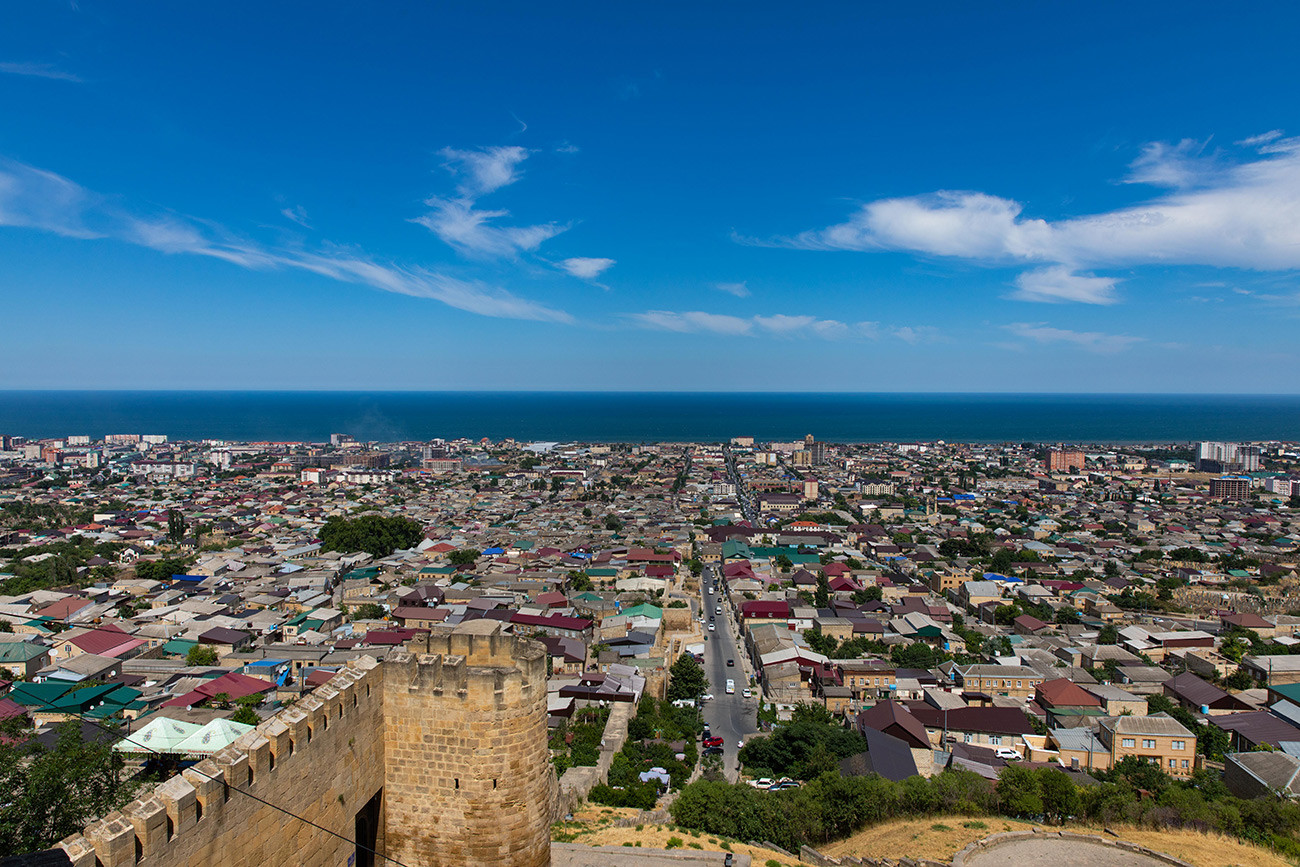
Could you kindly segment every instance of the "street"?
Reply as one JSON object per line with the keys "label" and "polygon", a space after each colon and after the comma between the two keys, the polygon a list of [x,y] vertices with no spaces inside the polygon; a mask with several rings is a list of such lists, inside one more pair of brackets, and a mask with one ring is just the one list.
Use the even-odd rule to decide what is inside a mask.
{"label": "street", "polygon": [[[704,669],[714,700],[704,704],[703,715],[714,736],[724,739],[724,767],[727,778],[735,781],[738,772],[737,742],[755,733],[758,698],[744,699],[742,693],[749,685],[742,649],[739,645],[728,605],[722,603],[723,593],[721,585],[718,593],[709,594],[708,589],[716,579],[720,582],[720,570],[713,566],[707,566],[701,579],[704,615],[706,630],[710,615],[722,604],[723,614],[714,616],[716,631],[706,633]],[[726,695],[725,686],[727,679],[735,680],[735,694]],[[735,667],[727,667],[727,659],[735,660]]]}

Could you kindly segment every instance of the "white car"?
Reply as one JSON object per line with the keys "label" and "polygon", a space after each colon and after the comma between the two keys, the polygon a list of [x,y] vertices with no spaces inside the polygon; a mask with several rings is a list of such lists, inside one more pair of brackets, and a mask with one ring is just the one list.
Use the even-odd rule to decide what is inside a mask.
{"label": "white car", "polygon": [[715,631],[716,627],[714,622],[710,622],[708,625],[708,630],[711,631]]}
{"label": "white car", "polygon": [[760,778],[756,780],[749,781],[749,785],[755,788],[762,789],[769,789],[775,782],[769,778]]}
{"label": "white car", "polygon": [[1016,750],[1011,748],[1003,747],[998,749],[994,752],[997,757],[1006,761],[1018,761],[1022,759],[1022,755]]}
{"label": "white car", "polygon": [[714,697],[711,693],[707,693],[702,695],[700,701],[703,702],[712,701]]}
{"label": "white car", "polygon": [[744,698],[752,698],[752,690],[748,688],[744,688],[742,694]]}

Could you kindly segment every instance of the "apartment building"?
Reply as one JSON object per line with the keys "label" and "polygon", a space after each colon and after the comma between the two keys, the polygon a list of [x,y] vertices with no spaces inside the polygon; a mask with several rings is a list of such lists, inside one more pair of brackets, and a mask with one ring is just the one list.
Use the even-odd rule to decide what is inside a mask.
{"label": "apartment building", "polygon": [[964,668],[955,666],[953,673],[957,683],[968,695],[973,692],[981,692],[989,696],[998,695],[1020,697],[1030,697],[1045,679],[1041,674],[1025,666],[986,664],[972,664]]}
{"label": "apartment building", "polygon": [[1112,765],[1129,756],[1134,756],[1157,765],[1172,776],[1190,776],[1194,769],[1197,744],[1196,736],[1167,714],[1159,713],[1147,716],[1125,716],[1104,718],[1099,721],[1097,736],[1110,753]]}

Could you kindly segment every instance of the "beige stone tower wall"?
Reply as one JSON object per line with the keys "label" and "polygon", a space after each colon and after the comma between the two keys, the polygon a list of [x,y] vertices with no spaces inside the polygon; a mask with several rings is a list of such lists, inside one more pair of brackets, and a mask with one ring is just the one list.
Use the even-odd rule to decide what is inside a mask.
{"label": "beige stone tower wall", "polygon": [[514,867],[546,867],[550,862],[549,828],[557,789],[547,747],[545,650],[542,644],[503,633],[497,621],[478,620],[434,632],[388,657],[385,700],[387,855],[405,863],[442,867],[472,864],[499,864]]}

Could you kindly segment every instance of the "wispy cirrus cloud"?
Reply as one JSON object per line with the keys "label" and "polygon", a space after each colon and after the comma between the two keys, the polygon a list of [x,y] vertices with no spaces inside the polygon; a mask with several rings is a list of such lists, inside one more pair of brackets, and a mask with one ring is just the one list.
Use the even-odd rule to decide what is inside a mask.
{"label": "wispy cirrus cloud", "polygon": [[310,224],[306,210],[300,205],[281,209],[280,213],[287,219],[305,228],[312,228]]}
{"label": "wispy cirrus cloud", "polygon": [[783,314],[739,316],[698,311],[681,312],[656,310],[626,316],[633,324],[644,328],[682,333],[709,333],[727,336],[761,336],[803,339],[837,340],[855,336],[874,340],[886,335],[911,343],[935,339],[938,334],[937,330],[926,326],[907,327],[891,326],[882,327],[879,322],[860,322],[852,324],[832,319],[822,319],[806,314]]}
{"label": "wispy cirrus cloud", "polygon": [[1036,323],[1017,322],[1008,324],[1003,327],[1019,338],[1038,344],[1070,344],[1086,350],[1099,353],[1113,353],[1125,350],[1137,343],[1142,342],[1143,338],[1125,335],[1110,334],[1099,332],[1082,332],[1056,328],[1040,322]]}
{"label": "wispy cirrus cloud", "polygon": [[377,290],[435,300],[452,307],[485,316],[566,323],[575,321],[568,313],[482,283],[460,279],[423,268],[384,263],[354,249],[330,247],[313,251],[260,245],[209,222],[168,212],[131,212],[115,200],[90,191],[63,176],[14,161],[0,160],[0,226],[24,228],[80,239],[110,239],[174,255],[195,255],[218,259],[251,270],[295,269],[315,273],[340,282],[366,286]]}
{"label": "wispy cirrus cloud", "polygon": [[714,288],[722,292],[741,298],[749,297],[751,293],[747,286],[746,280],[739,282],[724,282],[714,284]]}
{"label": "wispy cirrus cloud", "polygon": [[1273,131],[1241,142],[1255,153],[1234,159],[1220,151],[1209,152],[1208,143],[1187,140],[1173,144],[1152,143],[1132,162],[1125,182],[1159,187],[1167,191],[1147,202],[1102,213],[1052,221],[1025,215],[1024,203],[982,192],[948,191],[868,202],[843,223],[767,243],[812,250],[907,251],[922,255],[959,259],[985,265],[1034,265],[1037,269],[1020,276],[1013,298],[1032,301],[1114,304],[1115,281],[1088,273],[1091,269],[1158,264],[1196,265],[1269,271],[1300,270],[1300,140]]}
{"label": "wispy cirrus cloud", "polygon": [[606,258],[576,257],[562,260],[559,264],[562,269],[573,276],[583,279],[593,279],[617,263],[615,259]]}
{"label": "wispy cirrus cloud", "polygon": [[508,210],[479,210],[476,206],[479,198],[516,182],[521,176],[520,166],[531,152],[520,146],[495,146],[472,150],[444,149],[439,152],[445,159],[443,166],[457,179],[457,196],[431,196],[423,203],[432,210],[410,220],[428,229],[445,243],[464,255],[480,258],[512,258],[523,252],[535,251],[543,242],[566,230],[568,226],[552,222],[527,226],[499,226],[494,221],[510,215]]}
{"label": "wispy cirrus cloud", "polygon": [[80,77],[47,63],[21,62],[0,62],[0,73],[78,83],[83,82]]}

